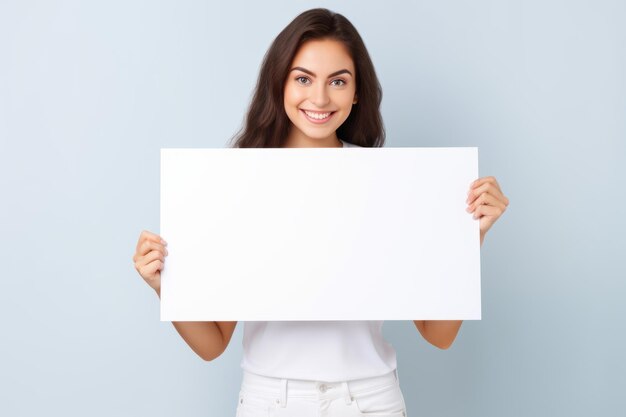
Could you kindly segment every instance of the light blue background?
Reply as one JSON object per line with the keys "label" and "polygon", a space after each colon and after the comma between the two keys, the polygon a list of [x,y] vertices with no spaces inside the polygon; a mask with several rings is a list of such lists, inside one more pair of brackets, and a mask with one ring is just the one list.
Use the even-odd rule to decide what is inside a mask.
{"label": "light blue background", "polygon": [[384,334],[398,351],[399,373],[410,416],[624,416],[626,284],[624,207],[626,203],[626,3],[619,1],[538,1],[327,2],[79,1],[4,1],[0,3],[0,242],[1,269],[0,416],[234,416],[240,379],[241,323],[224,355],[213,362],[203,362],[189,349],[170,323],[160,322],[158,298],[134,270],[131,258],[141,229],[159,231],[159,148],[164,147],[222,147],[242,122],[263,54],[277,33],[302,10],[322,5],[346,15],[360,31],[374,62],[384,90],[383,111],[390,146],[479,146],[481,176],[494,174],[511,202],[508,210],[488,234],[482,251],[483,321],[465,322],[454,345],[445,352],[426,344],[410,322],[387,322]]}

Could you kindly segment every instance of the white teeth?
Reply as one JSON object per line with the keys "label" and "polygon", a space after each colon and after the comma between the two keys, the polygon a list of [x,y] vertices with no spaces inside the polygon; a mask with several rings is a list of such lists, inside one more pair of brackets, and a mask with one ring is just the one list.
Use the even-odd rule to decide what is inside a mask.
{"label": "white teeth", "polygon": [[306,111],[305,112],[307,115],[308,116],[315,119],[320,120],[327,118],[331,113],[330,112],[326,113],[313,113]]}

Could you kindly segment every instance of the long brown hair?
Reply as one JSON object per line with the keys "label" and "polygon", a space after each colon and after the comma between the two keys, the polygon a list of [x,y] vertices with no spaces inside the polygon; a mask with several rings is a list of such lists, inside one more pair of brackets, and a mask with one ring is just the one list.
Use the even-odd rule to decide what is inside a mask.
{"label": "long brown hair", "polygon": [[356,75],[356,95],[358,102],[352,108],[349,116],[336,131],[338,137],[343,140],[364,147],[383,147],[385,138],[385,132],[379,107],[382,100],[382,89],[376,75],[374,67],[362,39],[353,25],[342,15],[323,8],[319,8],[306,11],[297,16],[275,39],[264,57],[254,93],[243,127],[231,140],[235,148],[281,148],[287,137],[291,123],[285,111],[283,100],[284,86],[291,63],[301,45],[309,40],[330,39],[342,42],[347,48],[354,63]]}

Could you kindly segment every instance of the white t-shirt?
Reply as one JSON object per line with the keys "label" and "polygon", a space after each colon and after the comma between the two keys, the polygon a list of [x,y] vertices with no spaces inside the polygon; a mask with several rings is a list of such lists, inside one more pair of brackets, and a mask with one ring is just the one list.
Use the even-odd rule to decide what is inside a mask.
{"label": "white t-shirt", "polygon": [[[395,349],[383,339],[382,331],[383,321],[277,321],[267,322],[244,322],[243,351],[242,368],[246,371],[261,375],[281,378],[314,380],[332,382],[363,378],[381,375],[395,370],[397,365]],[[343,141],[344,147],[359,147]]]}

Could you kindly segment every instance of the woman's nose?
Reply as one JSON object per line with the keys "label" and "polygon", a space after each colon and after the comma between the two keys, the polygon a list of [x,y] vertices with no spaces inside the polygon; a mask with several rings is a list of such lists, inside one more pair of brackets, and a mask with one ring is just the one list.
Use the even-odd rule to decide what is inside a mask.
{"label": "woman's nose", "polygon": [[313,104],[319,108],[323,108],[328,104],[329,100],[329,96],[326,87],[323,83],[318,83],[312,91],[312,95],[310,99]]}

